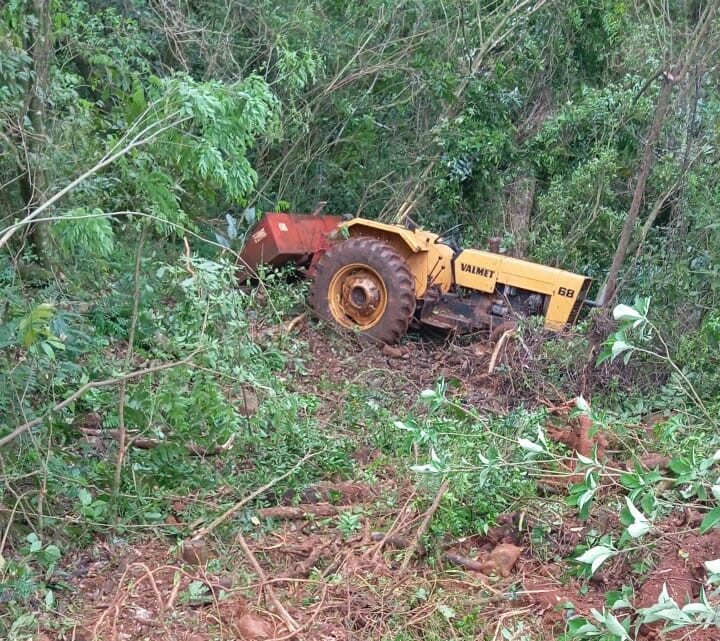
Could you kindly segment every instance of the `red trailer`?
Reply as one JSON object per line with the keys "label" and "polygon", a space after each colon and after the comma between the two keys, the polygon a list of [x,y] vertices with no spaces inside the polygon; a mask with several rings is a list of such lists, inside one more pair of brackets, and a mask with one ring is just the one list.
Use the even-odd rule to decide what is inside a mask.
{"label": "red trailer", "polygon": [[241,269],[250,275],[255,272],[260,263],[276,266],[292,263],[300,267],[306,267],[311,273],[315,264],[330,245],[330,235],[335,232],[342,221],[341,216],[302,214],[279,212],[267,212],[252,230],[240,255],[242,262]]}

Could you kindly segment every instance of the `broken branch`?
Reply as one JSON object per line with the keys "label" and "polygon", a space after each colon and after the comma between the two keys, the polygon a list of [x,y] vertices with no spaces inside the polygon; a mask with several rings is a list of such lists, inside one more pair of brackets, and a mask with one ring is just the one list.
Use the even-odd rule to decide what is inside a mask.
{"label": "broken branch", "polygon": [[406,570],[411,560],[421,543],[422,537],[428,528],[431,521],[438,508],[441,501],[444,495],[447,491],[449,487],[449,481],[445,479],[439,488],[431,506],[427,511],[406,554],[401,565],[401,571]]}
{"label": "broken branch", "polygon": [[56,404],[41,416],[36,418],[21,425],[5,436],[0,439],[0,448],[9,443],[22,434],[43,422],[49,413],[62,410],[90,390],[110,386],[147,375],[176,367],[190,362],[202,349],[197,349],[183,359],[139,370],[114,378],[91,382],[84,385],[64,400]]}
{"label": "broken branch", "polygon": [[293,474],[306,462],[324,452],[324,449],[306,455],[301,459],[289,470],[283,474],[273,479],[241,500],[223,513],[205,527],[200,529],[192,536],[191,540],[196,540],[206,536],[221,524],[236,513],[243,507],[251,501],[264,493],[279,482],[287,478]]}

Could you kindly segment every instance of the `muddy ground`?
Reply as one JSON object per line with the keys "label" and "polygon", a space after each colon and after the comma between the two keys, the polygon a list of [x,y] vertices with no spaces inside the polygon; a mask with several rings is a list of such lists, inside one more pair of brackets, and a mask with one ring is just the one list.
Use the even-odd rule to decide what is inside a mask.
{"label": "muddy ground", "polygon": [[[547,542],[540,551],[533,542],[533,515],[505,514],[489,532],[457,540],[436,541],[432,550],[422,546],[423,535],[433,507],[417,501],[417,489],[410,481],[390,476],[378,484],[335,479],[279,500],[277,505],[253,512],[256,531],[224,542],[211,536],[181,545],[166,539],[101,541],[65,560],[62,570],[75,596],[63,605],[41,639],[209,641],[219,639],[379,640],[476,638],[486,641],[559,639],[575,616],[592,617],[592,609],[603,610],[608,592],[632,586],[637,606],[655,603],[663,587],[679,602],[698,598],[704,579],[703,561],[720,558],[720,530],[699,536],[697,514],[688,513],[660,525],[661,539],[648,555],[648,571],[638,580],[622,555],[607,562],[591,581],[579,578],[576,565],[567,562],[590,531],[601,532],[621,528],[616,514],[599,510],[586,523],[570,517],[558,522],[543,521]],[[464,400],[480,410],[504,411],[508,403],[488,369],[494,349],[486,344],[459,344],[418,336],[401,349],[386,350],[327,335],[313,326],[299,328],[312,356],[298,385],[305,388],[320,380],[355,381],[413,399],[441,376],[460,380]],[[636,637],[647,641],[684,638],[702,641],[720,638],[718,629],[661,635],[656,629],[645,628]],[[566,442],[582,451],[583,425],[567,423]],[[174,503],[172,517],[179,526],[187,525],[183,500]],[[356,455],[361,468],[373,465],[373,453],[360,446]],[[331,390],[323,392],[328,403],[339,402]],[[557,488],[547,501],[563,500]]]}

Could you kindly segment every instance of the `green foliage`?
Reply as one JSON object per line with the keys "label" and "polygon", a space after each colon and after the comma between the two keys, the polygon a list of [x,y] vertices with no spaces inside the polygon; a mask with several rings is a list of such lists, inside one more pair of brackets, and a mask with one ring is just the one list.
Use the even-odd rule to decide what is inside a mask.
{"label": "green foliage", "polygon": [[15,615],[14,619],[8,622],[0,615],[0,632],[4,633],[9,640],[18,641],[25,638],[35,626],[40,612],[53,610],[55,605],[55,591],[58,587],[57,583],[53,584],[51,576],[62,556],[60,548],[53,543],[44,543],[36,533],[30,532],[20,547],[17,557],[7,560],[0,555],[0,592],[4,609]]}
{"label": "green foliage", "polygon": [[446,495],[437,519],[433,524],[433,531],[439,534],[445,532],[457,536],[473,532],[485,532],[494,522],[495,518],[524,497],[531,495],[534,490],[534,481],[525,463],[529,453],[513,445],[518,441],[527,441],[526,434],[535,435],[544,416],[543,412],[529,412],[523,409],[490,422],[450,399],[445,381],[440,381],[435,389],[425,390],[420,397],[430,409],[423,420],[409,419],[395,422],[396,429],[405,434],[405,450],[414,445],[423,453],[428,462],[412,466],[411,470],[425,478],[434,486],[440,476],[449,475],[452,480],[452,490]]}
{"label": "green foliage", "polygon": [[606,342],[598,360],[599,364],[608,359],[613,360],[622,353],[624,358],[626,365],[634,353],[666,363],[671,372],[670,387],[684,394],[712,424],[714,419],[686,373],[671,354],[669,345],[656,325],[649,318],[650,298],[637,300],[634,307],[622,304],[616,306],[613,311],[613,316],[620,324],[619,328]]}
{"label": "green foliage", "polygon": [[42,354],[51,360],[55,358],[55,352],[64,350],[65,346],[60,338],[54,334],[51,328],[51,322],[55,314],[55,307],[51,304],[43,303],[38,305],[18,322],[19,343],[31,354],[38,355]]}
{"label": "green foliage", "polygon": [[[138,527],[184,537],[183,524],[164,525],[173,496],[191,495],[186,522],[208,518],[293,465],[308,450],[324,453],[277,489],[278,493],[323,477],[350,477],[358,467],[349,455],[360,437],[384,454],[363,473],[370,482],[385,474],[410,475],[422,490],[414,507],[424,510],[443,478],[451,481],[427,537],[486,533],[500,514],[536,500],[537,475],[561,474],[569,458],[580,474],[566,501],[542,502],[558,518],[569,511],[591,525],[600,508],[612,510],[620,520],[615,532],[592,532],[567,562],[585,580],[605,562],[623,556],[640,565],[660,523],[681,503],[703,511],[702,532],[718,527],[717,439],[720,260],[717,64],[700,57],[676,90],[660,137],[621,284],[621,299],[638,302],[619,306],[600,359],[604,385],[595,384],[585,354],[596,338],[587,322],[571,337],[543,337],[532,324],[518,331],[515,361],[497,365],[496,379],[512,387],[516,406],[505,416],[468,409],[451,381],[441,381],[410,409],[382,388],[355,381],[343,386],[343,401],[330,408],[326,396],[337,380],[307,384],[308,348],[278,328],[303,309],[305,289],[288,271],[260,270],[261,286],[238,288],[232,254],[261,210],[307,211],[322,199],[330,212],[390,217],[422,176],[414,218],[435,231],[461,225],[464,243],[478,245],[496,233],[513,247],[513,188],[521,178],[533,180],[527,253],[540,262],[575,269],[603,281],[626,215],[660,84],[653,79],[686,49],[697,18],[694,7],[671,3],[656,10],[607,0],[551,4],[502,22],[510,5],[374,0],[365,3],[256,1],[249,12],[228,12],[224,2],[178,4],[169,22],[144,2],[51,2],[52,40],[46,69],[37,58],[35,4],[12,0],[0,6],[0,229],[26,213],[33,179],[42,178],[50,196],[109,154],[131,144],[124,157],[85,180],[52,208],[52,281],[29,279],[16,267],[34,256],[21,230],[0,265],[0,438],[33,418],[43,421],[1,453],[4,514],[21,498],[15,519],[2,527],[0,637],[30,638],[63,586],[50,580],[73,546],[106,535],[129,537]],[[647,434],[670,460],[668,473],[636,467],[617,472],[608,461],[578,456],[544,437],[545,412],[534,408],[538,398],[571,398],[590,384],[592,420],[635,459],[637,425],[653,410],[665,415]],[[183,358],[193,352],[193,362],[127,381],[122,414],[131,439],[144,439],[149,449],[129,448],[114,492],[120,410],[116,385],[94,388],[58,412],[49,409],[87,383]],[[707,595],[688,607],[662,595],[659,604],[635,613],[639,619],[687,629],[717,622],[711,606],[718,575],[708,567]],[[632,635],[622,595],[588,617],[570,616],[566,638],[616,640]],[[439,595],[427,638],[475,637],[477,611],[467,615],[446,595]],[[133,320],[134,258],[140,228],[150,222],[140,267],[139,314]],[[345,512],[331,523],[347,540],[356,536],[368,512]],[[34,82],[47,75],[40,130],[27,112]],[[210,602],[205,584],[196,581],[180,598],[191,605]],[[525,624],[507,622],[497,629],[504,638],[532,639]],[[500,32],[507,34],[472,72],[473,58]],[[248,514],[239,513],[225,528],[250,527]],[[424,602],[435,595],[420,587],[414,599]],[[134,350],[126,364],[129,336],[134,333]],[[542,550],[544,527],[533,529]],[[259,407],[247,410],[248,391]]]}
{"label": "green foliage", "polygon": [[85,208],[78,208],[65,213],[53,228],[53,234],[63,252],[70,257],[76,252],[81,252],[91,256],[96,256],[102,258],[109,258],[113,252],[115,239],[111,223],[103,214],[102,210],[98,209],[89,210]]}

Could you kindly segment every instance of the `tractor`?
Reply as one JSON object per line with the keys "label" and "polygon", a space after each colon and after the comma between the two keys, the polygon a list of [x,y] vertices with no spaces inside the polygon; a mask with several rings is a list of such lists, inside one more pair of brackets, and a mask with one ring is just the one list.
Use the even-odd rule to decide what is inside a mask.
{"label": "tractor", "polygon": [[262,262],[275,266],[292,263],[310,279],[310,305],[316,315],[341,327],[358,331],[362,337],[388,344],[399,342],[413,321],[431,327],[463,333],[487,331],[491,341],[496,340],[522,317],[541,316],[545,329],[560,331],[576,323],[583,304],[593,305],[586,298],[591,282],[588,277],[501,254],[499,239],[491,239],[489,251],[462,248],[445,236],[423,230],[409,219],[403,224],[387,224],[359,217],[268,212],[251,231],[241,254],[241,273],[250,276]]}

